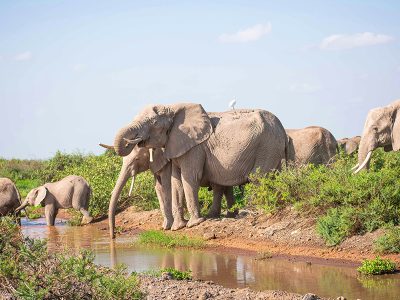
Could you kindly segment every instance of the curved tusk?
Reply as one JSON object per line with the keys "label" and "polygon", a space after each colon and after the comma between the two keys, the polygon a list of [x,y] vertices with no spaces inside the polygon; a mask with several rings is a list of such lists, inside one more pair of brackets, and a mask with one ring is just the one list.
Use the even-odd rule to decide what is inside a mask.
{"label": "curved tusk", "polygon": [[114,146],[107,145],[105,144],[99,143],[99,147],[100,146],[107,149],[114,150],[115,150],[114,147]]}
{"label": "curved tusk", "polygon": [[141,137],[139,137],[137,138],[132,140],[125,138],[123,138],[126,143],[127,141],[127,144],[134,144],[134,145],[138,143],[143,140]]}
{"label": "curved tusk", "polygon": [[351,172],[352,171],[358,168],[359,164],[358,162],[354,167],[351,168]]}
{"label": "curved tusk", "polygon": [[369,161],[371,157],[372,153],[372,151],[369,151],[364,161],[363,162],[353,174],[356,174],[362,170]]}
{"label": "curved tusk", "polygon": [[130,187],[129,194],[127,195],[131,196],[131,195],[133,188],[135,180],[135,175],[133,175],[132,178],[131,186]]}
{"label": "curved tusk", "polygon": [[150,157],[150,162],[153,162],[153,148],[151,148],[149,149]]}

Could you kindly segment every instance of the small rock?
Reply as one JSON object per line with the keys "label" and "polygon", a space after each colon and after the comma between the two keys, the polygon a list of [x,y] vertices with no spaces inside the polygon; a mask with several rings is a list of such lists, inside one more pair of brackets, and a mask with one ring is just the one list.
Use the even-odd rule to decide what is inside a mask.
{"label": "small rock", "polygon": [[169,280],[173,279],[173,277],[171,273],[167,272],[163,272],[160,277],[162,280]]}
{"label": "small rock", "polygon": [[346,298],[342,296],[341,296],[336,299],[337,300],[346,300]]}
{"label": "small rock", "polygon": [[206,291],[202,292],[201,292],[198,297],[199,300],[204,300],[212,298],[212,294],[210,292]]}
{"label": "small rock", "polygon": [[214,239],[216,238],[215,233],[211,232],[207,232],[209,233],[205,233],[203,236],[203,238],[205,241]]}
{"label": "small rock", "polygon": [[314,294],[310,293],[308,293],[304,295],[302,299],[303,300],[319,300],[320,298]]}

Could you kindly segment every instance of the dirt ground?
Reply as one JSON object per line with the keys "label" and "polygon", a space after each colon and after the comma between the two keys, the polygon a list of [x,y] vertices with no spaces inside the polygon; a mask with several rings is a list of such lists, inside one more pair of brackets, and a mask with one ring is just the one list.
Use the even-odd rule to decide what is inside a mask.
{"label": "dirt ground", "polygon": [[[325,246],[324,242],[317,234],[315,230],[316,219],[306,218],[291,209],[287,209],[275,215],[269,216],[263,213],[245,210],[240,211],[236,218],[208,219],[199,225],[192,228],[184,228],[176,232],[205,239],[208,246],[217,247],[223,247],[225,251],[250,251],[255,254],[266,253],[276,256],[293,256],[293,259],[335,265],[358,265],[363,259],[374,258],[376,254],[373,249],[373,242],[379,235],[384,234],[382,230],[355,236],[347,239],[338,246],[332,247]],[[159,210],[145,211],[136,211],[134,207],[130,207],[116,215],[116,224],[121,230],[121,234],[126,235],[135,234],[139,231],[153,229],[161,229],[162,217]],[[384,255],[383,257],[393,259],[400,267],[400,255]],[[104,220],[99,223],[108,231],[108,220]],[[176,233],[168,231],[172,234]]]}
{"label": "dirt ground", "polygon": [[306,295],[302,295],[280,291],[267,291],[259,292],[253,291],[247,288],[243,289],[233,289],[225,288],[210,281],[190,281],[184,280],[180,281],[168,279],[167,273],[160,278],[148,276],[140,276],[140,280],[141,290],[146,293],[146,299],[169,299],[173,300],[180,299],[197,299],[201,300],[210,299],[241,299],[239,300],[252,299],[301,300],[301,299],[314,300],[321,299],[316,296],[308,294]]}

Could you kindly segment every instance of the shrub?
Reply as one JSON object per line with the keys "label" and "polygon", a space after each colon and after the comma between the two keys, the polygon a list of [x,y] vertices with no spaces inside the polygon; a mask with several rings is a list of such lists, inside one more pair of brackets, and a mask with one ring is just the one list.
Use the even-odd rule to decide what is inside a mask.
{"label": "shrub", "polygon": [[190,270],[186,271],[181,271],[174,268],[163,268],[165,269],[146,271],[141,274],[143,274],[158,277],[160,277],[164,274],[162,273],[167,273],[171,275],[172,279],[179,280],[191,280],[192,278],[192,274]]}
{"label": "shrub", "polygon": [[248,204],[263,210],[268,213],[277,211],[291,204],[302,213],[312,215],[320,216],[317,227],[317,231],[326,241],[330,246],[338,243],[344,238],[353,234],[371,231],[391,223],[396,225],[400,223],[400,165],[400,154],[396,152],[386,153],[378,149],[373,154],[370,172],[361,172],[354,176],[350,169],[356,162],[355,157],[339,155],[335,162],[328,166],[322,165],[318,166],[310,165],[298,167],[287,166],[280,172],[274,172],[267,174],[256,173],[251,176],[251,182],[246,187],[246,195],[245,200]]}
{"label": "shrub", "polygon": [[16,225],[8,218],[1,218],[0,223],[0,290],[7,295],[21,299],[140,299],[144,296],[139,290],[136,276],[127,274],[125,268],[119,267],[115,270],[97,266],[93,263],[95,255],[89,251],[82,251],[79,255],[51,254],[47,253],[46,241],[24,238]]}
{"label": "shrub", "polygon": [[204,247],[204,240],[197,238],[192,238],[184,235],[178,234],[167,234],[161,231],[151,230],[140,233],[138,238],[137,243],[143,245],[152,245],[170,248],[184,247],[185,248],[199,248]]}
{"label": "shrub", "polygon": [[389,273],[393,273],[396,269],[396,264],[388,259],[383,259],[379,257],[374,258],[376,259],[369,260],[365,260],[362,262],[362,266],[357,269],[360,273],[367,275],[377,275]]}
{"label": "shrub", "polygon": [[382,253],[400,253],[400,227],[390,226],[386,230],[385,234],[381,236],[374,241],[374,247],[377,252]]}
{"label": "shrub", "polygon": [[348,207],[344,207],[340,208],[335,208],[329,209],[326,215],[318,219],[317,224],[317,231],[320,235],[326,242],[327,246],[333,246],[339,244],[345,237],[350,235],[355,229],[354,228],[357,221],[357,215],[354,208]]}

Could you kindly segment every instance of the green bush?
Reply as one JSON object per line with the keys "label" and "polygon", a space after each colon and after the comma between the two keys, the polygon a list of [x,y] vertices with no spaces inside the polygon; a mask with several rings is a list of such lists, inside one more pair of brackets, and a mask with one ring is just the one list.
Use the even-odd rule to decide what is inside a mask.
{"label": "green bush", "polygon": [[172,277],[172,279],[179,280],[191,280],[192,278],[192,274],[190,270],[188,271],[181,271],[174,268],[163,268],[165,269],[155,270],[146,271],[140,274],[143,274],[158,277],[162,276],[164,274],[162,273],[167,273],[171,275]]}
{"label": "green bush", "polygon": [[141,245],[145,245],[158,246],[169,248],[175,248],[179,247],[188,248],[200,248],[204,247],[204,240],[197,238],[192,238],[185,235],[177,234],[166,234],[165,232],[154,230],[151,230],[140,233],[138,239],[136,243]]}
{"label": "green bush", "polygon": [[374,258],[376,259],[369,260],[365,260],[362,262],[362,266],[357,269],[360,273],[367,275],[377,275],[389,273],[393,273],[396,269],[396,264],[388,259],[383,259],[379,257]]}
{"label": "green bush", "polygon": [[8,218],[1,218],[0,223],[0,290],[6,295],[15,297],[19,299],[117,299],[142,299],[143,295],[138,288],[137,276],[127,274],[125,268],[119,267],[115,270],[97,266],[93,263],[95,255],[89,251],[82,251],[79,255],[53,254],[47,252],[46,241],[24,238],[16,225]]}
{"label": "green bush", "polygon": [[390,226],[389,226],[386,231],[384,235],[381,236],[374,241],[374,248],[377,252],[382,253],[400,253],[400,227]]}
{"label": "green bush", "polygon": [[252,182],[246,186],[246,195],[245,200],[248,204],[264,210],[268,213],[274,212],[291,204],[302,213],[306,214],[320,216],[318,223],[317,230],[330,246],[339,243],[343,238],[353,234],[371,231],[391,223],[396,225],[400,223],[400,165],[400,154],[396,152],[386,153],[378,149],[373,154],[370,172],[363,171],[356,175],[351,174],[351,167],[357,163],[355,157],[340,155],[335,162],[329,166],[322,165],[318,166],[310,165],[299,167],[287,166],[280,172],[275,172],[264,175],[259,172],[251,176]]}
{"label": "green bush", "polygon": [[326,215],[319,218],[317,222],[317,231],[320,235],[326,242],[327,246],[333,246],[338,244],[346,237],[352,234],[356,230],[355,225],[357,222],[357,214],[355,209],[351,207],[343,207],[339,208],[333,208],[329,209]]}

